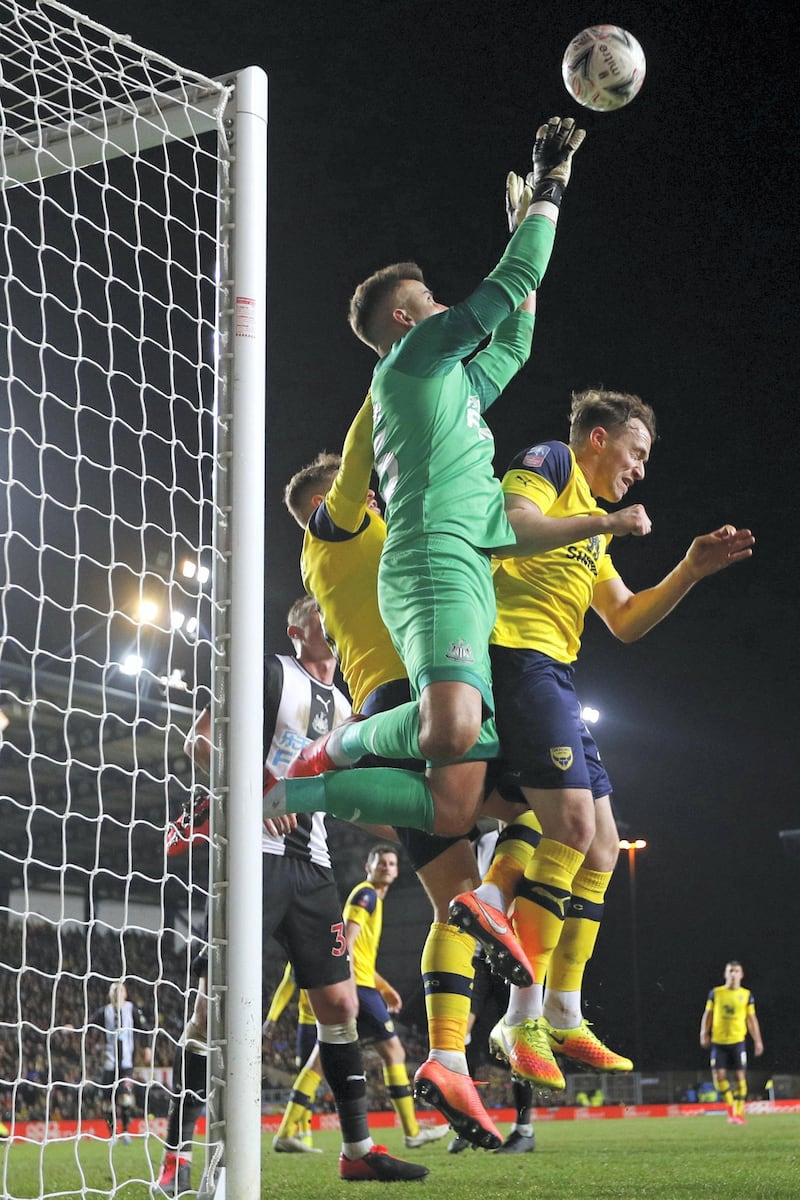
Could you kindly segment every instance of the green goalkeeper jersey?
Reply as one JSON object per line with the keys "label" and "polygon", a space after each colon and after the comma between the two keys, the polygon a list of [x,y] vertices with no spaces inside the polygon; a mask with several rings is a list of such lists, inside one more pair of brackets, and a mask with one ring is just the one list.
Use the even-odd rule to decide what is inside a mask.
{"label": "green goalkeeper jersey", "polygon": [[[533,314],[517,310],[529,293],[538,287],[548,263],[555,235],[555,224],[541,215],[528,216],[511,239],[499,264],[465,301],[425,319],[407,333],[376,366],[372,386],[374,424],[373,445],[380,490],[386,505],[387,545],[392,546],[432,533],[448,533],[462,538],[476,548],[487,550],[514,543],[514,534],[505,515],[501,486],[493,471],[494,437],[481,416],[529,357],[533,330]],[[463,361],[491,334],[491,341],[467,363]]]}

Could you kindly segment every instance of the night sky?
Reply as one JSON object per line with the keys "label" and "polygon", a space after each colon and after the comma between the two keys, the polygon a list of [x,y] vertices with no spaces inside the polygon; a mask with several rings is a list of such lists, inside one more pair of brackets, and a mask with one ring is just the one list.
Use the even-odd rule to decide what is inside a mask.
{"label": "night sky", "polygon": [[[570,391],[595,383],[638,393],[656,409],[660,431],[645,481],[632,493],[654,520],[650,538],[615,542],[614,562],[633,590],[655,582],[678,561],[693,536],[728,522],[754,530],[754,559],[701,584],[666,622],[634,647],[622,647],[590,614],[578,674],[580,696],[603,714],[594,731],[613,782],[621,826],[650,843],[637,862],[638,936],[646,1066],[703,1067],[696,1036],[705,997],[729,957],[740,957],[759,1004],[768,1072],[800,1071],[800,1050],[779,1031],[797,1020],[800,862],[784,855],[777,832],[800,826],[793,747],[797,712],[796,561],[790,528],[797,434],[796,238],[798,166],[793,32],[779,5],[615,3],[606,7],[570,2],[423,3],[419,0],[194,4],[141,0],[115,19],[115,28],[188,68],[214,76],[255,62],[270,79],[267,644],[285,652],[285,611],[299,591],[299,532],[281,504],[286,478],[323,448],[336,451],[368,385],[374,357],[351,335],[344,314],[359,279],[388,262],[412,257],[421,264],[438,300],[460,300],[493,267],[505,244],[504,179],[509,168],[525,173],[537,124],[554,113],[581,116],[589,133],[564,202],[553,258],[541,291],[532,360],[490,412],[499,475],[522,444],[566,435]],[[622,25],[639,37],[649,62],[644,89],[628,108],[610,115],[582,111],[566,94],[559,74],[562,51],[575,32],[599,20]],[[609,893],[606,922],[587,983],[588,1011],[618,1048],[631,1050],[630,910],[625,860]],[[80,10],[107,23],[108,4],[86,2]]]}

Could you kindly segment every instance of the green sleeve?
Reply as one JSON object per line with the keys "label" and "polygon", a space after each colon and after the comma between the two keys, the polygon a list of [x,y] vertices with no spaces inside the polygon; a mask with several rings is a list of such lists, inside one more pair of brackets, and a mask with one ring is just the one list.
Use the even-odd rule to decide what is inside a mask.
{"label": "green sleeve", "polygon": [[376,369],[377,373],[389,366],[401,373],[420,378],[430,378],[447,374],[504,321],[539,285],[546,271],[555,238],[555,225],[548,219],[538,214],[525,219],[510,241],[498,265],[467,299],[423,321],[402,338]]}
{"label": "green sleeve", "polygon": [[502,288],[510,299],[512,308],[517,308],[531,292],[537,289],[545,273],[553,248],[556,229],[554,223],[545,217],[536,214],[526,218],[512,236],[500,261],[487,278]]}
{"label": "green sleeve", "polygon": [[479,397],[482,413],[490,406],[530,357],[534,325],[534,314],[526,311],[515,310],[497,327],[490,343],[474,357],[466,367],[466,372],[475,393]]}

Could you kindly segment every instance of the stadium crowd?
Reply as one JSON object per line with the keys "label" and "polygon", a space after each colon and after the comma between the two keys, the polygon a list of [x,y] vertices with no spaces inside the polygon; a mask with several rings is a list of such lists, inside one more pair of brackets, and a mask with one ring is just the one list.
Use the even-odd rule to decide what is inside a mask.
{"label": "stadium crowd", "polygon": [[[132,998],[151,1020],[153,1067],[168,1067],[183,1025],[188,958],[186,949],[168,952],[157,935],[139,930],[116,931],[95,926],[87,936],[86,929],[76,923],[59,928],[47,921],[32,918],[0,924],[0,1118],[7,1123],[12,1114],[19,1120],[93,1119],[104,1115],[106,1102],[96,1083],[101,1078],[105,1036],[103,1030],[89,1024],[90,1015],[107,1002],[109,984],[124,977]],[[155,1111],[165,1103],[158,1087],[148,1101],[148,1111]]]}
{"label": "stadium crowd", "polygon": [[[107,1101],[98,1085],[102,1075],[104,1032],[88,1023],[90,1015],[106,1002],[110,982],[124,977],[131,997],[146,1015],[152,1032],[153,1066],[156,1072],[170,1067],[185,1020],[188,959],[185,943],[168,952],[163,937],[141,930],[94,929],[88,936],[84,927],[76,923],[59,928],[47,921],[33,918],[0,924],[0,1121],[96,1120],[105,1116]],[[264,1052],[264,1093],[287,1090],[296,1072],[295,1055],[296,1003],[289,1004]],[[367,1054],[369,1110],[391,1110],[378,1056]],[[141,1069],[137,1108],[163,1116],[169,1095],[158,1078],[145,1098],[144,1081],[151,1072]],[[426,1033],[412,1027],[403,1033],[410,1069],[415,1070],[428,1054]],[[272,993],[283,963],[274,960],[265,963],[265,997]],[[319,1098],[319,1111],[333,1111],[333,1099],[322,1087]],[[497,1103],[504,1103],[501,1071],[496,1085]]]}

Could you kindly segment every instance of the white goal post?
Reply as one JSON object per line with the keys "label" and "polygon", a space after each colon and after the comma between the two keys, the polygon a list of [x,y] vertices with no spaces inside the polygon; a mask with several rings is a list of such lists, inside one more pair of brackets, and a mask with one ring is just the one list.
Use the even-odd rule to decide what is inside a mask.
{"label": "white goal post", "polygon": [[[253,66],[215,81],[184,69],[57,2],[0,0],[0,482],[0,1065],[0,1195],[150,1195],[164,1150],[171,1061],[193,1003],[192,957],[209,909],[209,1041],[206,1127],[202,1195],[245,1200],[261,1195],[261,937],[251,918],[262,906],[261,828],[263,685],[267,81]],[[103,1054],[111,1039],[95,1018],[120,980],[138,1009],[136,1090],[119,1102],[119,1066],[104,1084]],[[212,795],[210,834],[177,859],[166,856],[165,830],[202,784]],[[211,706],[213,747],[210,782],[187,756],[183,741],[202,706]],[[104,1117],[125,1104],[124,1124],[108,1131]]]}

